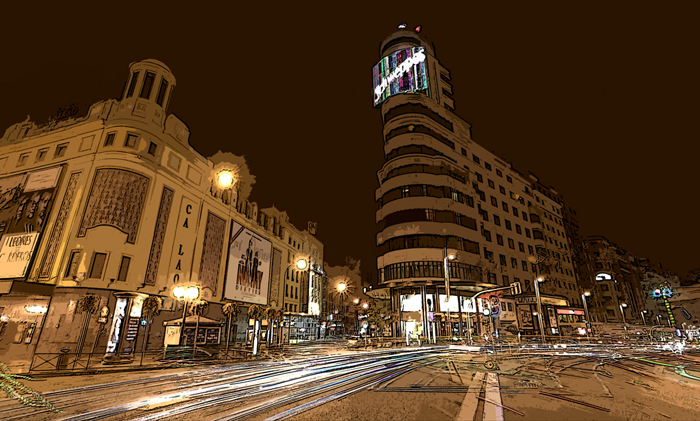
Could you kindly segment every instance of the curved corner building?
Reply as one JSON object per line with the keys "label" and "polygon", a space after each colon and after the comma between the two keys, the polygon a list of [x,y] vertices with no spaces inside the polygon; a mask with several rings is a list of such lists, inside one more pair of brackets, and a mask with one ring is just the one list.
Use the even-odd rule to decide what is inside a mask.
{"label": "curved corner building", "polygon": [[[490,331],[487,317],[477,318],[467,299],[479,291],[521,282],[523,291],[531,291],[534,267],[528,261],[528,256],[535,255],[533,233],[525,198],[530,195],[528,181],[510,165],[472,141],[469,124],[455,114],[449,71],[438,62],[433,45],[422,35],[408,30],[399,30],[383,41],[380,47],[380,60],[373,68],[374,106],[380,109],[382,114],[385,162],[378,174],[379,187],[376,191],[379,256],[377,260],[380,288],[387,288],[400,323],[394,326],[394,333],[402,336],[412,333],[424,336],[465,335],[470,315],[475,334]],[[510,324],[520,324],[515,302],[500,294],[500,315],[496,327],[506,328]],[[446,293],[445,256],[456,254],[455,260],[449,260],[449,300]],[[524,325],[533,324],[530,308],[522,316]]]}

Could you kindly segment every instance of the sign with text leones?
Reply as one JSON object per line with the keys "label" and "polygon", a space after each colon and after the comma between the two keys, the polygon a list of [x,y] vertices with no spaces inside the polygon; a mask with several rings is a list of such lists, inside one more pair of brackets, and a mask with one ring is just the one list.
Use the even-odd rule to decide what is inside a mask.
{"label": "sign with text leones", "polygon": [[199,209],[195,202],[183,196],[181,202],[177,225],[170,264],[170,277],[175,284],[183,282],[188,282],[190,279],[194,247],[196,240],[196,227]]}
{"label": "sign with text leones", "polygon": [[28,233],[26,234],[7,234],[2,236],[0,248],[0,278],[19,278],[25,276],[38,242],[39,233]]}

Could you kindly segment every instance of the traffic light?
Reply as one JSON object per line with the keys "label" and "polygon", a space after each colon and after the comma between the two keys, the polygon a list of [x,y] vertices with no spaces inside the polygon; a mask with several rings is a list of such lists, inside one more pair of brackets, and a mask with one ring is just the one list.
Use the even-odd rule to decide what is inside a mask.
{"label": "traffic light", "polygon": [[515,282],[511,284],[510,285],[510,294],[513,295],[517,295],[522,293],[521,286],[520,282]]}

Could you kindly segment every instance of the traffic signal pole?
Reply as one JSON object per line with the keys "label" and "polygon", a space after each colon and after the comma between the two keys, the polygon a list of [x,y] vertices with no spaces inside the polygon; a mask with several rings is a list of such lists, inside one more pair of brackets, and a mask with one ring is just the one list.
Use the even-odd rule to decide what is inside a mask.
{"label": "traffic signal pole", "polygon": [[[476,302],[476,298],[481,295],[493,292],[504,290],[512,290],[512,295],[516,295],[521,293],[521,288],[519,282],[515,282],[507,287],[502,287],[484,290],[477,293],[469,299],[472,303],[472,308],[477,309]],[[472,336],[471,329],[469,329],[469,341],[470,345],[473,345],[473,340]],[[490,308],[490,302],[489,305],[489,318],[491,313]]]}

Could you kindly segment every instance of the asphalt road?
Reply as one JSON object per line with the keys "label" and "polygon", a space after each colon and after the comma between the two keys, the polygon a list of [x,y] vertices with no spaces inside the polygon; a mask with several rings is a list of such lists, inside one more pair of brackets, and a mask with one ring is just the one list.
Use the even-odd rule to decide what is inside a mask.
{"label": "asphalt road", "polygon": [[13,399],[0,399],[0,419],[5,420],[268,420],[374,420],[378,421],[481,420],[697,420],[700,413],[700,371],[700,350],[687,348],[681,353],[655,347],[536,348],[518,347],[493,351],[482,347],[429,346],[393,349],[348,351],[327,344],[299,348],[291,355],[277,360],[143,372],[53,378],[43,382],[18,381],[40,392],[49,403],[62,412],[56,414],[45,407],[28,407]]}

